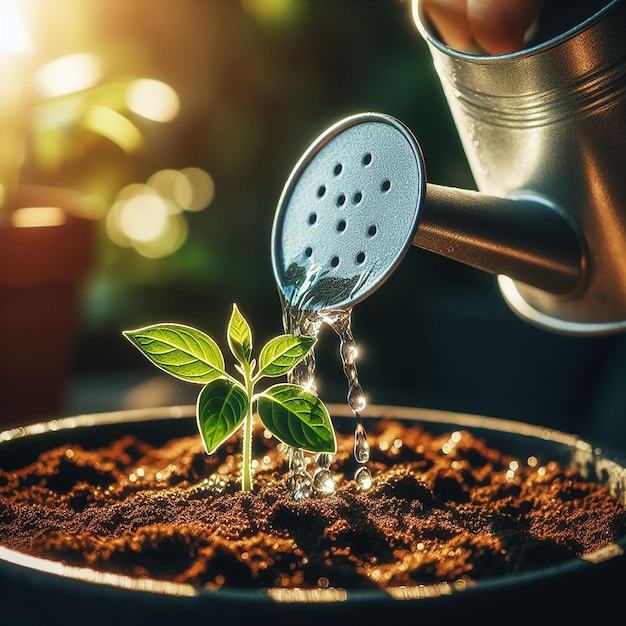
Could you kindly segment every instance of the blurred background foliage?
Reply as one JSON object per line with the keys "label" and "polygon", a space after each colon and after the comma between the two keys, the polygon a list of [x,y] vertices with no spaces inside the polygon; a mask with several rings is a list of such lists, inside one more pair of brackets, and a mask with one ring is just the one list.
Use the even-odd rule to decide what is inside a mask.
{"label": "blurred background foliage", "polygon": [[[375,109],[398,117],[414,131],[423,149],[430,182],[474,189],[430,56],[411,19],[409,2],[392,0],[102,0],[21,0],[22,16],[34,42],[37,66],[68,55],[88,53],[99,62],[100,74],[88,97],[107,97],[124,81],[150,79],[173,89],[178,108],[170,120],[153,120],[125,111],[142,138],[128,147],[86,128],[64,127],[66,111],[50,118],[52,129],[63,130],[62,160],[45,164],[34,158],[24,166],[24,181],[75,187],[101,200],[98,262],[86,286],[79,344],[74,366],[76,386],[67,411],[117,408],[132,395],[129,380],[144,386],[143,404],[192,399],[198,388],[178,390],[166,396],[148,384],[154,369],[121,337],[120,330],[161,321],[174,321],[199,326],[224,345],[225,324],[235,301],[252,324],[257,345],[282,330],[281,311],[270,260],[270,235],[274,212],[284,182],[301,154],[328,125],[349,114]],[[616,442],[624,430],[622,394],[614,390],[624,371],[622,337],[576,338],[555,335],[527,326],[506,307],[491,276],[414,248],[387,284],[353,311],[353,331],[360,347],[359,376],[370,403],[406,404],[521,419]],[[180,172],[190,168],[208,175],[206,205],[179,215],[177,243],[147,251],[107,231],[110,214],[128,185],[145,185],[157,172]],[[344,402],[346,386],[338,356],[338,344],[330,329],[322,335],[318,349],[318,388],[325,401]],[[143,219],[148,231],[159,216],[147,212]]]}

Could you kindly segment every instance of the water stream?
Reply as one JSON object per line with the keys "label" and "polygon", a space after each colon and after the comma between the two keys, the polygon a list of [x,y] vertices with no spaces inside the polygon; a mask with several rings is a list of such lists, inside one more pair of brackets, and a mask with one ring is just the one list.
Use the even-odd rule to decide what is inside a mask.
{"label": "water stream", "polygon": [[[372,483],[372,476],[367,464],[369,457],[369,449],[366,430],[363,424],[361,414],[366,406],[366,398],[358,378],[356,363],[358,351],[351,329],[352,308],[322,313],[302,310],[283,300],[283,324],[286,333],[318,337],[324,323],[332,328],[341,340],[339,350],[343,367],[348,383],[347,402],[354,414],[356,420],[354,436],[354,458],[358,465],[353,478],[359,490],[368,490]],[[296,499],[303,499],[315,495],[332,495],[335,491],[335,482],[330,469],[334,456],[327,453],[319,453],[315,459],[315,468],[312,474],[307,471],[303,450],[289,449],[289,462],[288,485]],[[315,393],[315,354],[312,350],[303,361],[290,373],[289,380]]]}

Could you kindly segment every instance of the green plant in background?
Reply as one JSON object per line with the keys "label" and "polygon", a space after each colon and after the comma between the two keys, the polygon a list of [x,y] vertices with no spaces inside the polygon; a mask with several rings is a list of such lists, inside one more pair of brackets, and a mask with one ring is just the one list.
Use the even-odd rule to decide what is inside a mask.
{"label": "green plant in background", "polygon": [[242,470],[241,485],[243,491],[252,491],[252,436],[254,415],[258,415],[265,428],[286,445],[310,452],[336,453],[336,438],[329,414],[324,404],[315,394],[298,385],[286,382],[273,385],[262,392],[255,394],[255,385],[262,377],[276,377],[287,374],[307,356],[317,340],[313,337],[285,334],[270,339],[261,349],[258,360],[252,358],[253,344],[251,327],[234,303],[227,330],[228,345],[237,362],[234,367],[242,377],[241,383],[226,372],[224,356],[215,341],[200,330],[180,324],[164,323],[122,332],[151,362],[164,371],[186,382],[204,385],[199,393],[196,406],[197,425],[207,453],[212,454],[239,429],[242,428]]}

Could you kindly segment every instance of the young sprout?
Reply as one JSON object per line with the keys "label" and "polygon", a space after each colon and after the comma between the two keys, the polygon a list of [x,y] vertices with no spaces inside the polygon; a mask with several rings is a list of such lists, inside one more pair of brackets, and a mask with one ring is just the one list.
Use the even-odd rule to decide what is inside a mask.
{"label": "young sprout", "polygon": [[262,377],[278,377],[287,374],[305,358],[316,342],[316,338],[302,335],[284,334],[269,340],[261,349],[258,360],[252,358],[253,344],[251,327],[234,303],[227,330],[228,345],[236,361],[235,368],[242,378],[241,382],[226,372],[224,356],[216,342],[200,330],[182,324],[164,323],[122,332],[153,364],[169,374],[184,381],[202,385],[196,404],[197,425],[207,454],[211,455],[241,427],[242,431],[242,466],[241,487],[243,491],[252,491],[252,446],[253,418],[257,414],[265,428],[286,445],[310,452],[336,453],[336,437],[328,411],[318,396],[299,385],[284,382],[273,385],[259,393],[255,393],[255,385]]}

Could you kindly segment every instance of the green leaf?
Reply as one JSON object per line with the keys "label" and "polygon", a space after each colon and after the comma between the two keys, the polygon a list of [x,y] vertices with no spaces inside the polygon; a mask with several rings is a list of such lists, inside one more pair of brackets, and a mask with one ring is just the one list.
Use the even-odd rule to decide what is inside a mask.
{"label": "green leaf", "polygon": [[238,383],[228,378],[219,378],[207,384],[199,393],[196,410],[197,423],[207,454],[213,454],[221,444],[233,435],[242,424],[247,414],[249,403],[245,389]]}
{"label": "green leaf", "polygon": [[321,452],[336,453],[336,438],[330,417],[326,408],[320,399],[314,394],[305,390],[300,386],[287,383],[274,385],[256,396],[258,414],[263,424],[276,437],[285,444],[311,452]]}
{"label": "green leaf", "polygon": [[200,331],[184,325],[169,323],[153,325],[130,331],[123,331],[122,334],[128,339],[154,364],[171,375],[188,382],[203,384],[222,376],[226,376],[222,352],[213,339]]}
{"label": "green leaf", "polygon": [[227,331],[228,343],[233,354],[243,366],[249,366],[252,352],[252,333],[248,323],[239,310],[236,304],[234,304],[232,314],[229,322]]}
{"label": "green leaf", "polygon": [[311,349],[316,341],[315,337],[288,334],[278,336],[270,340],[262,349],[259,359],[259,369],[257,377],[264,376],[276,377],[288,373],[301,361]]}

